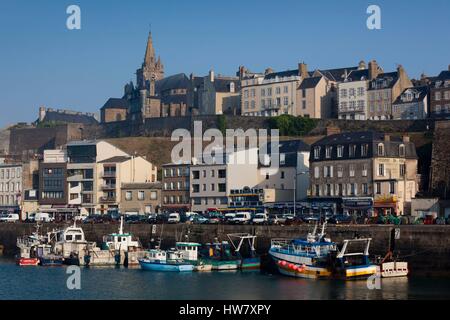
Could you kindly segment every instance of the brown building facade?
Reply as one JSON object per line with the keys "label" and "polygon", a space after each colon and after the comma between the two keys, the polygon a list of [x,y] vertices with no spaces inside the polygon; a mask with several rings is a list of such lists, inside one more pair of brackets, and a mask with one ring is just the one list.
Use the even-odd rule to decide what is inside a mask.
{"label": "brown building facade", "polygon": [[175,212],[185,212],[191,210],[190,195],[190,166],[187,164],[166,164],[162,166],[162,208],[164,211]]}
{"label": "brown building facade", "polygon": [[121,188],[122,196],[121,194],[120,212],[124,214],[137,214],[141,215],[153,213],[159,213],[161,210],[161,183],[156,182],[154,183],[124,183]]}
{"label": "brown building facade", "polygon": [[442,71],[439,75],[430,85],[430,117],[435,118],[450,119],[450,64],[448,71]]}

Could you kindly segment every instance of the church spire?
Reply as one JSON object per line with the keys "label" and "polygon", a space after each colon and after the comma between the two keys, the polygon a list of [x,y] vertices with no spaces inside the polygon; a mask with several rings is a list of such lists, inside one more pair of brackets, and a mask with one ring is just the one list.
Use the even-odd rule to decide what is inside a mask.
{"label": "church spire", "polygon": [[155,62],[155,51],[153,46],[152,35],[151,31],[150,30],[148,37],[147,45],[146,50],[144,61],[144,65],[149,66],[149,65],[153,65]]}

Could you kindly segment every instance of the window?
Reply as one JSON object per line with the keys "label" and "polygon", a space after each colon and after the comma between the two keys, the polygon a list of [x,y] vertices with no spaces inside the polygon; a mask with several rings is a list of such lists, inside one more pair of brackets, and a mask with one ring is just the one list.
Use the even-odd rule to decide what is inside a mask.
{"label": "window", "polygon": [[438,91],[436,92],[435,93],[435,100],[437,101],[441,100],[441,93],[442,92]]}
{"label": "window", "polygon": [[382,183],[378,182],[375,184],[376,194],[381,194],[381,184]]}
{"label": "window", "polygon": [[385,144],[382,143],[378,144],[378,156],[384,156],[384,145]]}
{"label": "window", "polygon": [[326,158],[331,158],[332,152],[332,146],[327,146],[326,149]]}
{"label": "window", "polygon": [[281,171],[281,179],[284,179],[285,177],[285,172],[283,171]]}
{"label": "window", "polygon": [[280,87],[276,87],[276,93],[277,95],[281,94],[281,88]]}
{"label": "window", "polygon": [[396,182],[392,181],[390,182],[389,183],[389,188],[390,194],[395,194],[395,183]]}
{"label": "window", "polygon": [[288,93],[288,86],[284,86],[284,93]]}
{"label": "window", "polygon": [[320,170],[318,166],[317,165],[314,169],[314,177],[316,178],[320,178]]}
{"label": "window", "polygon": [[303,100],[302,103],[302,109],[306,109],[306,100]]}
{"label": "window", "polygon": [[207,184],[203,184],[202,186],[202,190],[205,191],[207,190],[206,185]]}
{"label": "window", "polygon": [[341,98],[347,98],[347,89],[342,89],[341,88],[340,93]]}
{"label": "window", "polygon": [[225,169],[221,169],[219,170],[218,171],[218,177],[221,178],[226,178],[226,171]]}
{"label": "window", "polygon": [[362,144],[361,147],[361,155],[362,157],[366,157],[368,154],[368,144]]}
{"label": "window", "polygon": [[150,200],[157,200],[158,196],[157,198],[157,191],[151,191],[150,194]]}
{"label": "window", "polygon": [[211,184],[211,191],[215,191],[215,184]]}
{"label": "window", "polygon": [[144,200],[145,196],[145,192],[143,191],[138,191],[138,200]]}
{"label": "window", "polygon": [[384,176],[384,164],[379,164],[378,169],[378,175],[380,176]]}
{"label": "window", "polygon": [[320,186],[319,185],[315,185],[315,196],[320,196]]}
{"label": "window", "polygon": [[221,192],[226,192],[226,184],[224,183],[219,183],[218,186],[218,191]]}
{"label": "window", "polygon": [[351,164],[349,167],[349,175],[350,177],[354,177],[355,175],[355,166]]}
{"label": "window", "polygon": [[399,147],[399,156],[401,157],[405,157],[405,145],[401,144]]}
{"label": "window", "polygon": [[350,186],[350,195],[354,196],[355,194],[356,196],[356,185],[355,183],[351,183]]}
{"label": "window", "polygon": [[350,145],[349,146],[349,157],[355,157],[356,155],[356,145],[352,145],[354,144]]}
{"label": "window", "polygon": [[337,174],[338,178],[342,178],[343,176],[343,168],[339,166],[338,168],[337,166]]}
{"label": "window", "polygon": [[343,157],[344,150],[344,146],[338,146],[337,149],[337,157],[339,158]]}
{"label": "window", "polygon": [[365,91],[365,88],[363,87],[358,87],[357,90],[357,95],[359,96],[363,96]]}
{"label": "window", "polygon": [[192,187],[192,192],[195,193],[199,193],[199,184],[193,184]]}
{"label": "window", "polygon": [[265,94],[265,89],[261,89],[261,96],[263,96],[264,98]]}
{"label": "window", "polygon": [[331,190],[331,186],[330,184],[326,184],[326,194],[327,196],[331,196],[332,194]]}
{"label": "window", "polygon": [[367,183],[363,183],[362,186],[362,193],[365,195],[369,194],[368,193],[368,185]]}
{"label": "window", "polygon": [[196,180],[199,179],[200,174],[199,171],[192,171],[193,180],[194,179]]}
{"label": "window", "polygon": [[131,201],[132,199],[132,191],[126,191],[125,195],[125,199],[128,201]]}
{"label": "window", "polygon": [[288,106],[289,102],[289,98],[288,97],[284,97],[284,103],[283,101],[284,105],[284,106]]}
{"label": "window", "polygon": [[399,173],[400,171],[400,176],[403,177],[405,176],[406,172],[406,165],[404,164],[400,164]]}
{"label": "window", "polygon": [[315,159],[319,159],[320,157],[320,147],[315,147],[314,150],[314,157]]}
{"label": "window", "polygon": [[272,88],[268,88],[267,91],[267,95],[270,96],[272,95]]}
{"label": "window", "polygon": [[343,195],[343,185],[342,184],[338,184],[338,195],[341,196]]}
{"label": "window", "polygon": [[365,177],[367,177],[368,172],[367,165],[368,164],[363,164],[362,172],[362,176]]}

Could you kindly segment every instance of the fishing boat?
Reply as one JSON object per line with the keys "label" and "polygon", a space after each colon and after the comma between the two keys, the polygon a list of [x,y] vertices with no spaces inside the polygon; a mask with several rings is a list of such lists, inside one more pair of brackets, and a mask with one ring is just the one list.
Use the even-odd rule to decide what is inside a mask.
{"label": "fishing boat", "polygon": [[42,266],[62,266],[64,263],[64,257],[60,256],[61,255],[50,254],[49,255],[45,255],[40,257],[39,260],[39,264]]}
{"label": "fishing boat", "polygon": [[330,252],[336,250],[336,244],[329,239],[325,237],[325,223],[320,233],[317,234],[318,224],[316,224],[312,233],[308,233],[307,238],[290,240],[282,239],[272,239],[269,254],[275,262],[278,269],[281,274],[288,276],[304,278],[327,278],[331,276],[331,272],[328,267],[328,263]]}
{"label": "fishing boat", "polygon": [[194,265],[185,261],[181,253],[175,250],[164,251],[159,249],[152,249],[148,251],[146,257],[142,259],[139,259],[139,264],[143,270],[157,271],[170,272],[190,272],[194,270]]}
{"label": "fishing boat", "polygon": [[204,272],[212,270],[212,264],[208,261],[203,259],[199,257],[199,251],[201,244],[193,242],[176,242],[176,250],[182,254],[183,259],[187,262],[191,263],[194,267],[194,271]]}
{"label": "fishing boat", "polygon": [[230,245],[228,241],[221,241],[223,242],[207,243],[205,246],[206,252],[203,252],[201,256],[203,260],[207,263],[212,265],[212,270],[218,271],[233,270],[238,270],[241,264],[241,259],[238,257],[232,254]]}
{"label": "fishing boat", "polygon": [[126,266],[131,265],[139,265],[139,258],[143,258],[145,254],[141,244],[138,239],[133,240],[133,235],[130,233],[125,233],[123,229],[123,215],[121,219],[118,232],[116,233],[112,233],[108,235],[103,237],[103,241],[101,247],[102,250],[107,250],[115,252],[115,256],[117,264],[122,264]]}
{"label": "fishing boat", "polygon": [[36,231],[30,235],[17,238],[16,245],[20,251],[17,257],[16,256],[16,261],[19,266],[37,266],[39,263],[39,259],[36,255],[36,247],[44,241],[44,237],[39,234],[39,230],[40,226],[38,223],[36,226]]}
{"label": "fishing boat", "polygon": [[[235,250],[236,255],[240,257],[241,259],[240,269],[245,270],[251,270],[260,269],[261,261],[259,256],[257,255],[255,247],[256,236],[246,233],[235,233],[233,234],[227,234],[227,238],[228,237]],[[245,257],[241,251],[245,243],[247,243],[249,253]],[[235,239],[238,239],[237,244],[235,243]]]}
{"label": "fishing boat", "polygon": [[[331,264],[332,276],[335,278],[340,278],[346,280],[358,279],[363,278],[367,278],[377,273],[377,266],[369,261],[369,249],[372,238],[357,238],[353,239],[344,240],[341,249],[336,251],[336,259],[332,254]],[[355,245],[363,251],[350,252],[349,247]]]}
{"label": "fishing boat", "polygon": [[399,260],[398,256],[394,256],[395,248],[395,240],[396,238],[395,233],[395,229],[392,229],[390,235],[388,253],[382,258],[384,259],[379,258],[378,266],[377,270],[379,275],[383,278],[401,277],[405,277],[409,275],[408,263],[404,261],[397,261]]}

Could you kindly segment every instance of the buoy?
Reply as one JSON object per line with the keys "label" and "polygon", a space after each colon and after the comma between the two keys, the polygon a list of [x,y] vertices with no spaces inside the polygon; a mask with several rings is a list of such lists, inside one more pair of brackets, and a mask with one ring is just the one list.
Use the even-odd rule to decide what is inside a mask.
{"label": "buoy", "polygon": [[281,264],[283,266],[284,266],[288,263],[286,261],[282,261]]}
{"label": "buoy", "polygon": [[294,265],[291,263],[287,266],[291,269],[292,269]]}

